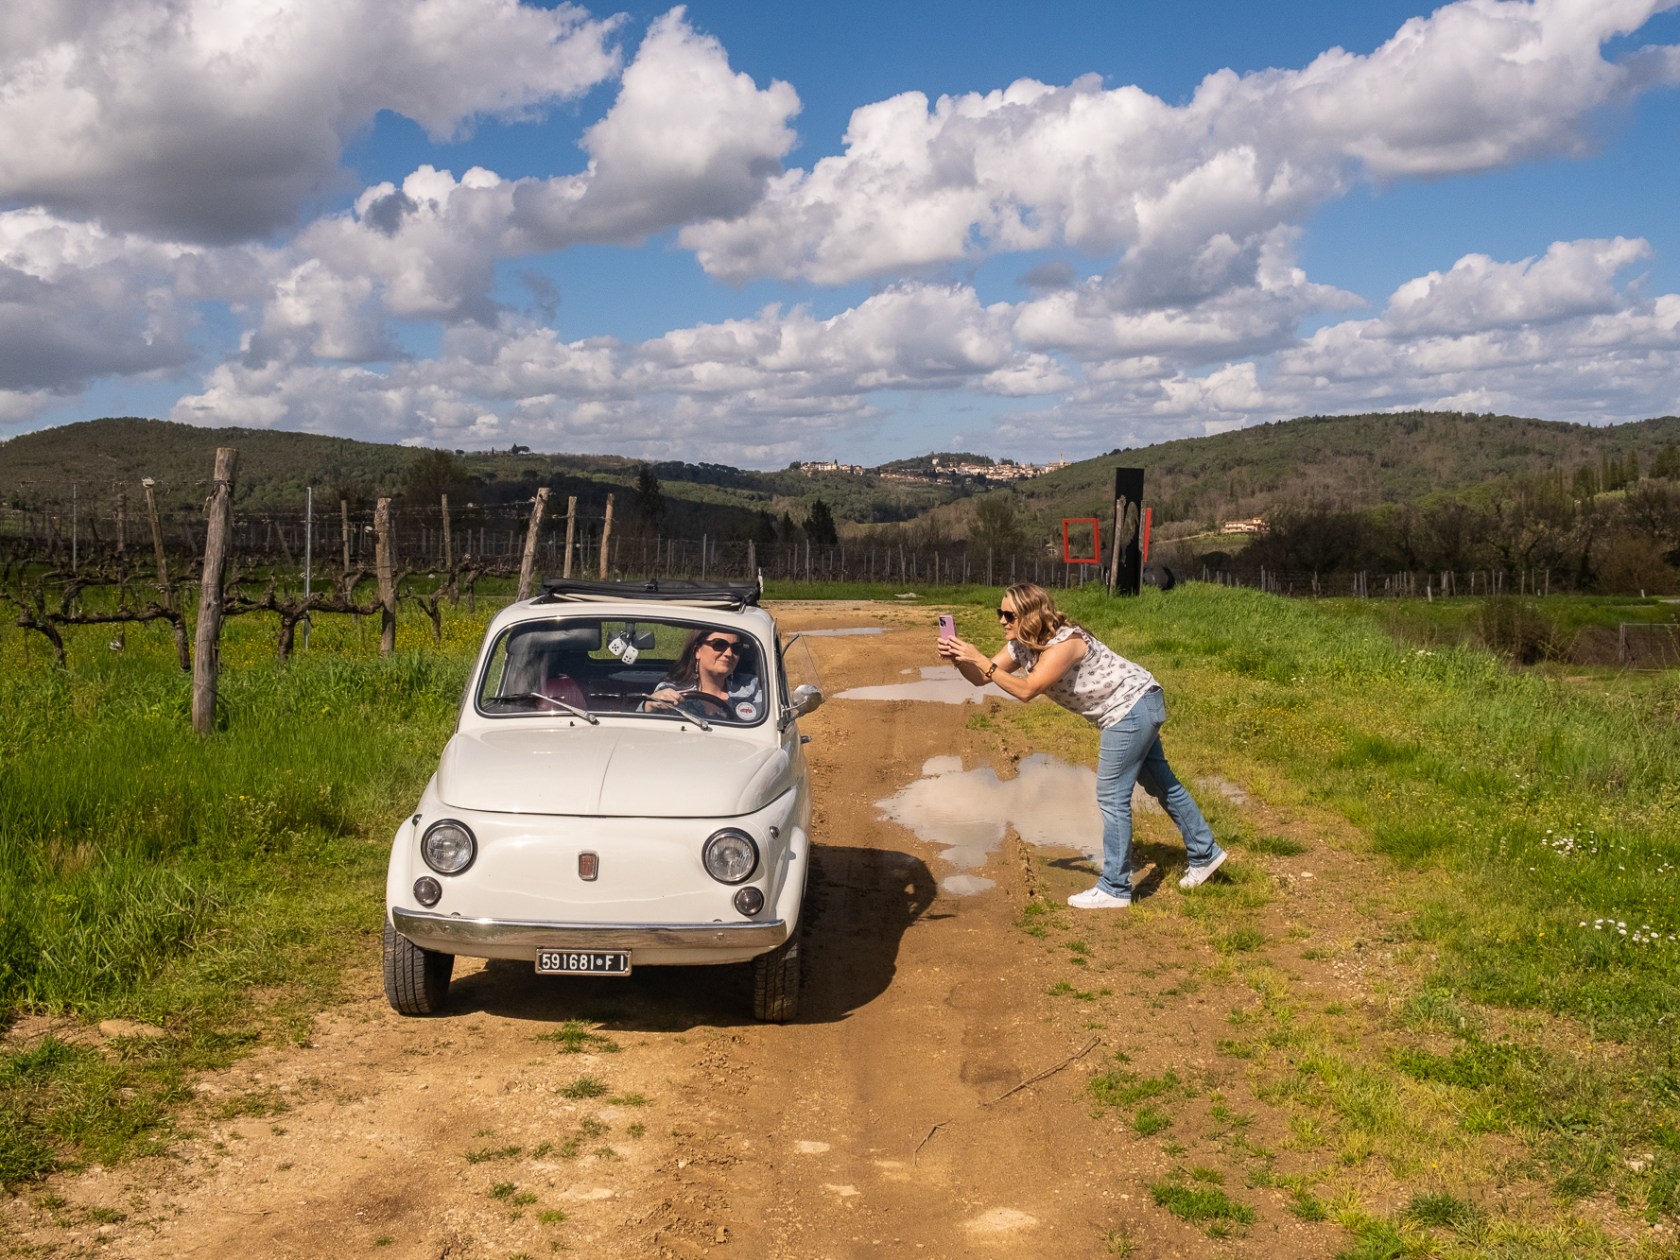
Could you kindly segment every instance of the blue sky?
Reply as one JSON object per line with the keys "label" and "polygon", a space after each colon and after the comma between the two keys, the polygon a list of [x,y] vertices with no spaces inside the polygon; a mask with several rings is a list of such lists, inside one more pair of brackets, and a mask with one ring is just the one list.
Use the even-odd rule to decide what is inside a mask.
{"label": "blue sky", "polygon": [[1301,415],[1430,407],[1608,424],[1680,411],[1679,14],[1675,0],[1467,0],[1441,7],[1410,4],[862,4],[822,10],[755,2],[584,8],[485,0],[251,0],[231,11],[208,0],[106,0],[79,6],[27,6],[0,19],[0,340],[0,436],[111,413],[303,430],[453,448],[531,447],[772,466],[807,457],[870,463],[941,448],[1031,459],[1071,457]]}

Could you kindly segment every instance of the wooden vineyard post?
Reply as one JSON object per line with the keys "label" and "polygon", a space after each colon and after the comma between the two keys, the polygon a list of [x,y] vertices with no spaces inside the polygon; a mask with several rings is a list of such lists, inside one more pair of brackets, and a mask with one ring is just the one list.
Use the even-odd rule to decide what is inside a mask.
{"label": "wooden vineyard post", "polygon": [[[174,612],[174,605],[161,529],[155,502],[153,478],[147,477],[141,480],[146,499],[150,529],[158,578],[159,602],[166,611]],[[177,614],[171,618],[179,668],[184,672],[189,671],[192,666],[184,619]]]}
{"label": "wooden vineyard post", "polygon": [[572,571],[577,502],[577,496],[568,496],[566,521],[565,552],[562,565],[562,579],[570,579]]}
{"label": "wooden vineyard post", "polygon": [[515,601],[520,602],[527,600],[531,594],[532,577],[541,525],[550,491],[548,487],[538,487],[531,512],[522,558],[520,574]]}
{"label": "wooden vineyard post", "polygon": [[1119,544],[1125,508],[1125,500],[1116,498],[1113,531],[1111,538],[1111,553],[1107,585],[1108,592],[1111,596],[1116,592],[1122,548]]}
{"label": "wooden vineyard post", "polygon": [[351,557],[350,546],[350,525],[347,499],[340,498],[342,556],[342,573],[347,575],[350,571],[350,561]]}
{"label": "wooden vineyard post", "polygon": [[453,557],[449,499],[448,494],[442,494],[441,499],[443,568],[446,573],[453,572]]}
{"label": "wooden vineyard post", "polygon": [[209,521],[201,575],[200,600],[193,665],[192,724],[196,734],[207,735],[214,729],[219,667],[219,638],[223,608],[223,580],[229,549],[232,492],[238,452],[233,448],[217,448],[213,490],[207,506]]}
{"label": "wooden vineyard post", "polygon": [[160,594],[160,601],[166,609],[171,606],[169,582],[167,564],[155,502],[154,489],[155,482],[151,477],[141,479],[146,501]]}
{"label": "wooden vineyard post", "polygon": [[393,549],[390,525],[390,498],[380,498],[377,502],[374,522],[376,541],[376,570],[381,610],[381,629],[380,656],[385,657],[394,653],[396,638],[396,599]]}
{"label": "wooden vineyard post", "polygon": [[608,573],[609,541],[612,529],[614,498],[613,494],[608,494],[606,500],[604,524],[601,538],[598,570],[599,580],[606,581]]}

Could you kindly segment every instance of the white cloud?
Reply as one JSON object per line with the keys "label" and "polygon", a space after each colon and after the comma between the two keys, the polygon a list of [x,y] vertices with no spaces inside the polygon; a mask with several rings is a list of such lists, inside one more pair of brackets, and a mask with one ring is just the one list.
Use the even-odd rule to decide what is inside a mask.
{"label": "white cloud", "polygon": [[1211,240],[1174,276],[1124,262],[1108,274],[1027,302],[1016,311],[1014,330],[1023,345],[1035,350],[1064,351],[1086,360],[1166,356],[1185,363],[1203,363],[1278,349],[1291,344],[1303,319],[1325,311],[1345,310],[1359,304],[1359,298],[1329,286],[1311,284],[1293,259],[1294,231],[1280,228],[1242,248],[1226,236]]}
{"label": "white cloud", "polygon": [[1650,49],[1619,63],[1603,59],[1601,45],[1636,28],[1675,0],[1463,0],[1406,26],[1369,57],[1333,49],[1302,70],[1211,74],[1185,106],[1170,106],[1132,86],[1105,89],[1094,76],[1058,88],[1023,79],[1004,91],[939,98],[909,93],[855,111],[842,153],[776,179],[758,207],[734,220],[688,226],[679,238],[714,276],[736,282],[764,276],[835,283],[950,263],[976,255],[1065,243],[1096,253],[1130,249],[1175,266],[1223,235],[1243,246],[1346,191],[1353,180],[1457,174],[1584,148],[1583,129],[1597,110],[1652,85],[1680,79],[1680,52]]}
{"label": "white cloud", "polygon": [[[201,354],[214,365],[176,419],[303,428],[449,446],[497,444],[778,463],[820,444],[840,455],[883,425],[883,408],[1018,409],[999,424],[1005,451],[1030,456],[1087,451],[1305,413],[1458,404],[1570,419],[1626,418],[1680,409],[1680,297],[1649,297],[1634,270],[1654,256],[1642,239],[1564,240],[1531,259],[1475,253],[1399,286],[1375,318],[1343,318],[1363,299],[1312,280],[1297,262],[1297,242],[1312,211],[1359,182],[1452,175],[1581,149],[1598,110],[1680,76],[1674,48],[1604,58],[1605,43],[1680,0],[1464,0],[1408,24],[1368,57],[1332,49],[1301,70],[1211,74],[1182,105],[1090,78],[929,100],[911,92],[855,110],[841,153],[784,173],[800,99],[786,82],[759,86],[677,8],[652,23],[567,169],[512,178],[478,166],[457,174],[431,165],[363,190],[350,207],[268,245],[191,243],[271,230],[335,177],[344,141],[386,108],[450,137],[485,116],[527,117],[618,72],[613,20],[499,0],[269,0],[27,0],[0,10],[0,123],[16,141],[0,149],[0,208],[0,238],[0,424],[21,421],[103,377],[179,374]],[[497,303],[504,262],[588,243],[633,246],[674,229],[713,277],[839,283],[878,276],[874,294],[826,315],[821,301],[774,303],[638,341],[561,335]],[[989,301],[979,281],[955,282],[969,259],[1041,249],[1018,303]],[[437,351],[412,357],[397,338],[406,325],[439,335]],[[1086,278],[1066,259],[1071,250],[1101,257]]]}
{"label": "white cloud", "polygon": [[1414,335],[1545,322],[1617,310],[1624,303],[1614,286],[1614,275],[1632,263],[1650,258],[1651,250],[1645,240],[1616,239],[1553,243],[1543,258],[1503,264],[1477,253],[1460,259],[1448,273],[1433,272],[1408,282],[1393,294],[1384,320],[1392,329]]}
{"label": "white cloud", "polygon": [[[1649,252],[1643,241],[1558,242],[1542,258],[1504,264],[1477,257],[1401,286],[1382,316],[1334,323],[1297,343],[1283,332],[1307,305],[1322,304],[1281,254],[1257,268],[1258,286],[1190,308],[1134,315],[1103,310],[1100,284],[1091,285],[1093,315],[1072,318],[1058,339],[1044,339],[1046,305],[1067,296],[986,306],[970,286],[899,284],[827,319],[771,304],[749,318],[696,325],[636,344],[603,337],[564,342],[549,328],[504,316],[492,324],[461,323],[446,333],[437,358],[399,363],[385,371],[246,357],[215,369],[203,394],[182,401],[174,417],[206,423],[276,424],[392,439],[418,434],[444,446],[524,443],[551,449],[778,462],[831,433],[853,446],[882,423],[872,396],[907,392],[1038,401],[1031,411],[1004,418],[994,431],[1000,449],[1032,457],[1105,449],[1298,415],[1411,407],[1466,406],[1571,420],[1627,419],[1674,411],[1680,370],[1680,295],[1647,299],[1615,277]],[[1229,352],[1254,329],[1263,351]],[[1268,303],[1293,303],[1292,314],[1275,318]]]}
{"label": "white cloud", "polygon": [[718,41],[689,29],[679,8],[653,24],[623,78],[615,103],[583,139],[588,165],[577,175],[509,180],[481,167],[469,170],[457,181],[451,173],[423,165],[398,186],[386,182],[363,191],[350,212],[318,220],[299,235],[295,248],[351,285],[364,278],[374,281],[383,311],[403,318],[494,321],[497,312],[491,296],[500,259],[555,251],[586,242],[628,244],[696,218],[740,212],[754,201],[795,139],[786,122],[799,110],[798,96],[783,82],[759,90],[748,76],[733,72]]}
{"label": "white cloud", "polygon": [[195,270],[189,252],[57,219],[36,210],[0,215],[0,388],[18,395],[12,407],[22,411],[27,402],[81,389],[98,376],[138,374],[180,367],[193,357],[188,335],[196,316],[195,306],[181,295],[179,280],[192,284]]}
{"label": "white cloud", "polygon": [[590,158],[586,173],[566,179],[521,182],[514,191],[515,225],[531,240],[531,247],[552,249],[583,241],[630,242],[683,223],[741,214],[750,209],[796,139],[787,124],[800,108],[795,90],[779,80],[760,90],[748,75],[731,71],[724,48],[714,39],[692,31],[679,8],[654,22],[623,78],[620,95],[609,113],[586,133],[582,143]]}
{"label": "white cloud", "polygon": [[258,236],[289,224],[301,204],[333,184],[343,144],[387,109],[414,119],[437,138],[453,138],[480,117],[528,118],[550,102],[576,96],[617,71],[617,54],[607,43],[616,21],[598,21],[570,4],[548,10],[507,0],[238,0],[12,0],[0,22],[0,135],[0,202],[47,207],[61,214],[168,238],[226,242]]}

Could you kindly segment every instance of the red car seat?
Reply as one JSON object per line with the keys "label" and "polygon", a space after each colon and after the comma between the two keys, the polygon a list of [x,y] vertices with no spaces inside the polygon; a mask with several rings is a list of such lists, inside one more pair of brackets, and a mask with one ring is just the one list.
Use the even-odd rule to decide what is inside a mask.
{"label": "red car seat", "polygon": [[588,712],[588,699],[581,687],[571,676],[562,674],[548,679],[542,684],[541,690],[543,695],[582,711]]}

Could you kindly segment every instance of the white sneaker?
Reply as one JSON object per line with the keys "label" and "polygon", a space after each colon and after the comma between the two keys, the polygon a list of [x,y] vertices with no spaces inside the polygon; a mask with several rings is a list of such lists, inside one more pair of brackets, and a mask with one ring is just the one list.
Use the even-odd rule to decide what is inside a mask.
{"label": "white sneaker", "polygon": [[1083,909],[1118,909],[1130,907],[1131,897],[1118,897],[1108,893],[1098,886],[1072,895],[1068,899],[1068,904],[1073,907]]}
{"label": "white sneaker", "polygon": [[1191,865],[1184,876],[1177,882],[1180,889],[1188,890],[1197,887],[1206,881],[1225,861],[1228,854],[1222,851],[1210,862],[1204,865]]}

